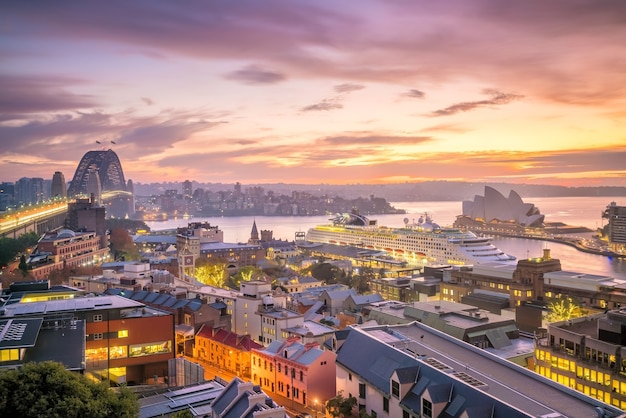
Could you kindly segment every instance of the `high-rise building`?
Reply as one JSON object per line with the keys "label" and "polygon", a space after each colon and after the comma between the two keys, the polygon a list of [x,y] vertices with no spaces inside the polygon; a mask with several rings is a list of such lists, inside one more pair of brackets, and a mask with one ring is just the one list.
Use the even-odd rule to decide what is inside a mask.
{"label": "high-rise building", "polygon": [[620,253],[626,252],[626,206],[618,206],[615,202],[611,202],[611,204],[607,206],[606,210],[603,216],[608,219],[608,234],[610,249],[613,251]]}
{"label": "high-rise building", "polygon": [[51,198],[65,198],[67,195],[67,186],[65,180],[64,174],[60,171],[56,171],[53,176],[52,180],[51,191]]}
{"label": "high-rise building", "polygon": [[192,196],[192,182],[188,180],[185,180],[182,184],[182,193],[184,198],[190,199]]}
{"label": "high-rise building", "polygon": [[20,205],[36,204],[44,200],[45,196],[44,187],[44,182],[43,178],[27,178],[25,177],[18,180],[15,185],[15,199],[17,204]]}
{"label": "high-rise building", "polygon": [[15,184],[8,182],[2,182],[0,185],[0,211],[5,211],[9,208],[14,205]]}

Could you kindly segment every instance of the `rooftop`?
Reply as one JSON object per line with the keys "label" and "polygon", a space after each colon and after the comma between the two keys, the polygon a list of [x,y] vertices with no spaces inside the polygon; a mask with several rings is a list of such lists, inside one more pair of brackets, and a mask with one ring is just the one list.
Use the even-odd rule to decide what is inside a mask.
{"label": "rooftop", "polygon": [[[611,417],[624,416],[622,411],[616,408],[550,380],[525,368],[422,324],[415,322],[410,324],[394,326],[378,326],[353,330],[368,335],[369,339],[358,338],[358,350],[348,344],[352,331],[339,352],[338,363],[345,361],[356,364],[370,364],[367,368],[374,370],[383,357],[379,355],[377,345],[382,343],[395,349],[384,353],[391,357],[390,362],[385,368],[421,364],[442,371],[436,376],[439,380],[443,374],[469,383],[476,397],[494,397],[530,416],[560,416],[555,414],[572,418],[597,416],[596,407],[604,408]],[[388,391],[389,383],[383,380],[384,388]],[[349,350],[349,356],[345,355],[344,349]],[[377,360],[371,365],[372,358]]]}

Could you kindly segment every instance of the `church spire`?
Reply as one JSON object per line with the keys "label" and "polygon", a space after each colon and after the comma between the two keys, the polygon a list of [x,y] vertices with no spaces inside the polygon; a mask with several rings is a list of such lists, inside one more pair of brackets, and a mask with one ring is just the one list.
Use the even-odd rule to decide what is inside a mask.
{"label": "church spire", "polygon": [[259,235],[256,223],[256,222],[254,219],[249,242],[251,244],[255,244],[259,242]]}

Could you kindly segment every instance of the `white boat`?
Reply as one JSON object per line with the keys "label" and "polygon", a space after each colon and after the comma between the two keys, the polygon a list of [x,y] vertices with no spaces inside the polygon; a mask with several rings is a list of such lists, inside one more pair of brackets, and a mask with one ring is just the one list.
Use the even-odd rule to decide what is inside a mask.
{"label": "white boat", "polygon": [[383,251],[395,259],[405,261],[412,264],[431,265],[471,265],[490,262],[513,262],[515,257],[505,253],[493,245],[490,237],[480,237],[473,233],[455,228],[443,228],[432,221],[431,217],[426,214],[420,217],[417,223],[409,224],[409,220],[405,218],[403,227],[393,228],[378,225],[376,221],[356,213],[344,213],[330,219],[331,224],[321,225],[310,228],[306,235],[306,240],[315,243],[356,246],[366,249]]}

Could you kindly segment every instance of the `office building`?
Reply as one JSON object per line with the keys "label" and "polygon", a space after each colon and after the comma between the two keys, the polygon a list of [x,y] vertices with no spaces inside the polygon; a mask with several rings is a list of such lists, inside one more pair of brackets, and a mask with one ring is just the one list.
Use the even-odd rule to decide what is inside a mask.
{"label": "office building", "polygon": [[510,418],[515,417],[607,417],[625,417],[625,413],[618,408],[557,383],[538,374],[423,324],[415,322],[407,325],[351,328],[337,352],[336,365],[336,390],[358,399],[354,410],[363,410],[371,416],[400,418],[449,416],[458,417]]}
{"label": "office building", "polygon": [[149,307],[142,303],[119,296],[83,296],[75,289],[67,288],[63,290],[51,289],[48,281],[41,281],[32,283],[18,284],[3,295],[3,299],[7,301],[2,307],[5,319],[37,318],[60,327],[75,321],[85,321],[84,348],[84,373],[95,380],[106,380],[113,384],[150,384],[163,383],[168,373],[168,360],[174,358],[174,328],[173,315],[166,312]]}
{"label": "office building", "polygon": [[545,249],[542,257],[531,257],[519,260],[516,265],[488,263],[450,271],[441,284],[441,299],[447,301],[460,302],[477,291],[488,291],[506,297],[510,308],[517,308],[535,301],[546,302],[564,297],[571,297],[577,305],[587,309],[614,309],[626,305],[626,282],[607,276],[561,270],[560,260],[550,257],[550,251]]}
{"label": "office building", "polygon": [[536,340],[535,354],[536,372],[559,383],[626,411],[626,307],[602,313],[549,324],[547,337]]}

